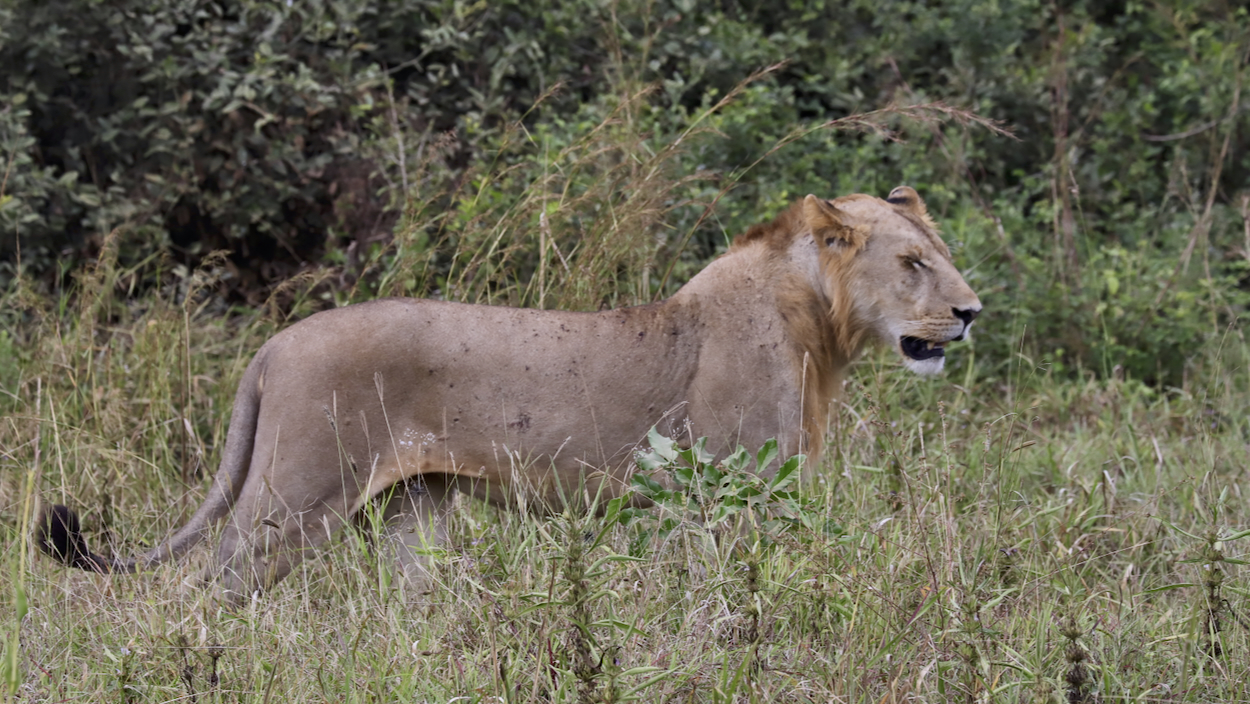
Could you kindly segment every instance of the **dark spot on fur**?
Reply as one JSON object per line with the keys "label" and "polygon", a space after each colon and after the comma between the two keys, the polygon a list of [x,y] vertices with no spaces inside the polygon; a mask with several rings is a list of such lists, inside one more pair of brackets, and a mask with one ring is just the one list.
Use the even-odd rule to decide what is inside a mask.
{"label": "dark spot on fur", "polygon": [[516,431],[520,433],[526,432],[529,428],[531,424],[531,417],[525,413],[521,413],[516,420],[508,423],[508,428]]}

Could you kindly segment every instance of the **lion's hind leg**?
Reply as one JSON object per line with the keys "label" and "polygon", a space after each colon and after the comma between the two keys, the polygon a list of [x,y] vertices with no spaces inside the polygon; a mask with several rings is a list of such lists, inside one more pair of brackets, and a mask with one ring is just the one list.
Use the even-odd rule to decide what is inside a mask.
{"label": "lion's hind leg", "polygon": [[231,516],[227,522],[219,545],[216,577],[222,598],[231,604],[243,601],[259,590],[268,589],[284,578],[309,554],[330,539],[344,525],[349,508],[356,504],[359,492],[353,484],[311,480],[275,488],[265,475],[252,475],[248,480]]}
{"label": "lion's hind leg", "polygon": [[382,550],[387,553],[398,571],[412,583],[418,585],[429,585],[432,578],[432,555],[448,544],[447,517],[452,505],[455,488],[445,475],[431,474],[415,477],[393,487],[382,511]]}

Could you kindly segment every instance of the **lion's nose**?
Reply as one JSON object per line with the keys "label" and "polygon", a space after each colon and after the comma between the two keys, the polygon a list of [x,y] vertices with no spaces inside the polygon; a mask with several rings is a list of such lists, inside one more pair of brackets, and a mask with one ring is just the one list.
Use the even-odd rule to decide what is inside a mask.
{"label": "lion's nose", "polygon": [[954,315],[961,320],[967,325],[971,324],[981,311],[981,308],[979,308],[952,309]]}

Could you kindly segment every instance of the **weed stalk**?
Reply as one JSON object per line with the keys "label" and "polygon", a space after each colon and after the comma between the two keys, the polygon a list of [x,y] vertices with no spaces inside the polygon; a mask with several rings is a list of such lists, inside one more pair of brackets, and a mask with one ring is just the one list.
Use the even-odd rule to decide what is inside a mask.
{"label": "weed stalk", "polygon": [[1064,657],[1067,669],[1065,674],[1066,688],[1066,699],[1069,704],[1090,704],[1094,701],[1091,695],[1090,674],[1086,663],[1089,654],[1079,642],[1083,632],[1077,624],[1075,617],[1069,617],[1062,627],[1060,633],[1067,641]]}
{"label": "weed stalk", "polygon": [[596,680],[601,671],[593,659],[589,625],[591,621],[590,606],[590,591],[586,573],[585,544],[580,521],[570,521],[566,534],[566,547],[563,576],[569,588],[567,603],[570,609],[570,642],[573,673],[578,680],[578,702],[585,703],[594,702],[597,686]]}
{"label": "weed stalk", "polygon": [[1225,559],[1217,533],[1212,529],[1204,536],[1207,542],[1203,554],[1202,582],[1204,593],[1204,618],[1202,634],[1204,642],[1204,649],[1211,657],[1219,657],[1224,653],[1219,635],[1222,630],[1223,612],[1225,602],[1220,591],[1225,577],[1221,564]]}

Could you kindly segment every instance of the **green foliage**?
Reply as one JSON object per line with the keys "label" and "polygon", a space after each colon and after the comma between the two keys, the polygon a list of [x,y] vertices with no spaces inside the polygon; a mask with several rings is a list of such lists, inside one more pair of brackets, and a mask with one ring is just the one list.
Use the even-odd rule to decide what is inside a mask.
{"label": "green foliage", "polygon": [[267,3],[210,4],[171,0],[155,3],[15,2],[8,40],[0,49],[0,89],[26,109],[12,116],[29,138],[10,147],[19,162],[30,160],[30,179],[43,172],[56,175],[56,185],[21,194],[39,217],[26,213],[3,234],[4,250],[13,251],[16,234],[37,269],[63,248],[91,251],[90,241],[123,224],[130,229],[128,260],[167,246],[195,255],[230,247],[246,267],[283,249],[313,255],[332,224],[327,186],[353,163],[352,114],[369,106],[369,91],[382,80],[377,67],[357,68],[355,38],[339,21],[353,9],[349,3],[326,5]]}
{"label": "green foliage", "polygon": [[[255,303],[301,268],[322,268],[315,300],[346,302],[384,293],[584,309],[646,301],[667,295],[740,232],[806,194],[886,193],[905,182],[922,192],[988,308],[977,326],[981,373],[1008,375],[1020,353],[1062,375],[1123,373],[1154,385],[1183,387],[1206,363],[1193,349],[1235,330],[1247,304],[1244,184],[1250,169],[1245,143],[1244,75],[1250,44],[1246,7],[1198,0],[1158,4],[1042,3],[1035,0],[822,0],[798,3],[601,0],[481,3],[453,0],[198,3],[13,0],[0,9],[0,250],[10,275],[19,239],[27,272],[54,290],[97,252],[104,234],[122,226],[120,262],[137,268],[135,292],[171,281],[166,253],[191,266],[214,249],[233,250],[219,287]],[[884,114],[860,132],[817,128],[831,120],[934,101],[968,108],[1013,130],[1016,139],[919,113]],[[784,63],[744,84],[759,68]]]}
{"label": "green foliage", "polygon": [[7,408],[16,388],[22,372],[21,363],[25,361],[21,356],[21,351],[15,343],[11,334],[6,329],[0,329],[0,394],[6,395],[6,400],[0,403],[0,407]]}
{"label": "green foliage", "polygon": [[[718,462],[706,449],[707,438],[699,438],[688,448],[682,448],[652,428],[648,435],[650,450],[639,453],[636,459],[639,470],[632,478],[633,489],[639,496],[660,507],[659,532],[664,537],[685,521],[698,520],[708,531],[719,532],[739,524],[750,528],[752,543],[756,540],[766,546],[774,544],[783,533],[797,527],[831,536],[842,533],[842,529],[826,517],[811,501],[803,498],[798,489],[806,457],[797,455],[779,461],[777,441],[770,438],[753,458],[742,446]],[[641,517],[652,517],[646,509],[623,509],[620,521],[627,524]]]}
{"label": "green foliage", "polygon": [[413,128],[408,147],[420,150],[429,134],[463,128],[468,152],[506,109],[526,110],[553,81],[544,46],[584,52],[586,45],[542,41],[546,32],[558,34],[579,9],[561,4],[520,23],[516,6],[416,0],[385,7],[363,1],[202,3],[173,0],[103,4],[88,0],[22,1],[8,4],[0,46],[0,147],[12,167],[7,200],[0,204],[0,251],[12,257],[19,239],[32,271],[46,270],[59,252],[92,253],[92,240],[122,224],[130,228],[128,262],[169,247],[194,261],[216,248],[232,249],[243,292],[289,277],[302,262],[319,259],[329,249],[385,237],[395,220],[391,196],[381,192],[392,170],[373,158],[378,148],[363,143],[372,124],[385,125],[384,139]]}
{"label": "green foliage", "polygon": [[[427,195],[410,202],[391,246],[377,246],[362,254],[365,271],[352,295],[438,295],[449,299],[583,310],[645,302],[660,288],[658,273],[682,254],[674,245],[682,234],[670,225],[673,214],[687,204],[685,196],[705,178],[680,175],[686,156],[678,140],[667,143],[657,138],[645,109],[648,90],[642,89],[629,93],[607,95],[580,107],[572,117],[526,126],[518,122],[507,126],[493,139],[486,166],[466,169],[457,185],[432,198]],[[413,173],[424,179],[437,169],[428,165]]]}

